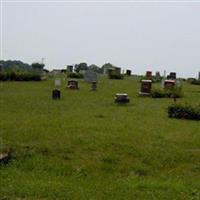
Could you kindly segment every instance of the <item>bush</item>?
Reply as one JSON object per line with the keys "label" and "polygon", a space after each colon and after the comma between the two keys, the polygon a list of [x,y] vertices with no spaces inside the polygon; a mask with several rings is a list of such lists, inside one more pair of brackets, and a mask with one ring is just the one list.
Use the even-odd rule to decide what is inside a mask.
{"label": "bush", "polygon": [[124,78],[122,74],[110,74],[109,77],[109,79],[123,79]]}
{"label": "bush", "polygon": [[200,120],[200,105],[195,106],[187,105],[188,104],[184,105],[177,105],[175,104],[168,107],[168,115],[170,118],[185,119],[196,120]]}
{"label": "bush", "polygon": [[151,94],[152,98],[179,98],[183,97],[182,87],[175,87],[175,88],[170,90],[166,90],[156,89],[152,90]]}
{"label": "bush", "polygon": [[83,74],[77,73],[71,72],[73,73],[70,73],[66,76],[70,78],[75,78],[80,79],[78,78],[83,78]]}
{"label": "bush", "polygon": [[41,76],[39,74],[29,73],[20,73],[12,72],[9,72],[5,73],[0,73],[0,81],[39,81],[41,80]]}
{"label": "bush", "polygon": [[151,94],[152,98],[162,98],[166,97],[166,94],[163,90],[159,89],[155,89],[153,90],[152,90]]}
{"label": "bush", "polygon": [[191,84],[196,85],[200,85],[200,80],[194,79],[190,81]]}

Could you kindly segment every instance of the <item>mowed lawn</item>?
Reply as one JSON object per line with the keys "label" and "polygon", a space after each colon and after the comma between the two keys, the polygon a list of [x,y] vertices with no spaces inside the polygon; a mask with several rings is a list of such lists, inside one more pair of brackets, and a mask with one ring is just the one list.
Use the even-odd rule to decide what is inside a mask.
{"label": "mowed lawn", "polygon": [[[12,147],[14,158],[8,166],[0,168],[0,199],[49,199],[92,200],[111,199],[115,200],[152,199],[165,199],[196,200],[200,199],[200,121],[169,119],[167,113],[167,107],[174,101],[170,99],[157,99],[138,97],[140,82],[136,79],[130,77],[123,80],[109,80],[105,78],[100,79],[96,92],[91,92],[91,85],[79,80],[80,91],[71,91],[66,88],[66,80],[62,80],[62,99],[58,101],[51,100],[51,93],[54,86],[54,79],[41,82],[0,82],[0,134],[1,150]],[[183,89],[186,96],[177,102],[187,102],[193,104],[200,104],[200,86],[194,86],[184,83]],[[116,92],[124,92],[129,94],[131,101],[127,106],[119,106],[114,103],[114,97]]]}

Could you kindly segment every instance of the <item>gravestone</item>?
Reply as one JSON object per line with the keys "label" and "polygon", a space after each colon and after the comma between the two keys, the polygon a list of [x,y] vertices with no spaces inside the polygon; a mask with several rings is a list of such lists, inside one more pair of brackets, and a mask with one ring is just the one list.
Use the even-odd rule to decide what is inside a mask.
{"label": "gravestone", "polygon": [[164,89],[169,90],[174,88],[176,84],[175,80],[165,80],[164,83]]}
{"label": "gravestone", "polygon": [[200,80],[200,71],[198,75],[198,80]]}
{"label": "gravestone", "polygon": [[75,90],[79,89],[78,85],[78,81],[74,80],[69,80],[68,82],[68,86],[66,86],[70,89]]}
{"label": "gravestone", "polygon": [[92,91],[96,91],[97,87],[97,83],[98,82],[94,81],[92,83]]}
{"label": "gravestone", "polygon": [[124,103],[129,103],[130,101],[129,96],[128,98],[128,94],[124,93],[117,93],[115,96],[115,103],[126,104]]}
{"label": "gravestone", "polygon": [[143,96],[147,96],[151,94],[152,82],[151,80],[142,80],[141,83],[141,89],[139,93],[139,95]]}
{"label": "gravestone", "polygon": [[157,81],[161,79],[160,72],[158,70],[155,75]]}
{"label": "gravestone", "polygon": [[87,70],[84,75],[84,79],[85,81],[90,83],[95,82],[97,82],[98,77],[96,72],[95,72],[91,70]]}
{"label": "gravestone", "polygon": [[152,78],[152,71],[146,71],[146,77],[148,78]]}
{"label": "gravestone", "polygon": [[73,65],[67,65],[67,73],[72,73],[73,71]]}
{"label": "gravestone", "polygon": [[131,70],[126,70],[126,74],[127,76],[131,76]]}
{"label": "gravestone", "polygon": [[174,80],[176,80],[176,73],[174,72],[170,72],[169,77],[169,79]]}
{"label": "gravestone", "polygon": [[56,89],[55,88],[52,92],[52,99],[56,100],[61,98],[61,94],[60,90]]}
{"label": "gravestone", "polygon": [[54,83],[55,87],[60,87],[61,85],[61,79],[55,79]]}

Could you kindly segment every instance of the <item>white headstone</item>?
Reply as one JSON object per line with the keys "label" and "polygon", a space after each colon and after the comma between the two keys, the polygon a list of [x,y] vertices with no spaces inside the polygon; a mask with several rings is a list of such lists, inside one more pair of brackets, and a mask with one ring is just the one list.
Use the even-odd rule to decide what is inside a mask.
{"label": "white headstone", "polygon": [[59,79],[55,79],[54,85],[56,86],[54,87],[57,87],[61,86],[61,80]]}

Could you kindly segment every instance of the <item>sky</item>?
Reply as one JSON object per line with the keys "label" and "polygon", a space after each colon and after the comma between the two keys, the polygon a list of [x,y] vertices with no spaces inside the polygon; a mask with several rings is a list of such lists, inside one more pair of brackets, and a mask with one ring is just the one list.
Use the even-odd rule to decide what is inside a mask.
{"label": "sky", "polygon": [[27,63],[38,62],[45,58],[44,62],[47,69],[55,69],[65,68],[66,65],[84,62],[101,66],[105,63],[109,62],[124,69],[131,69],[134,74],[145,74],[145,70],[150,70],[154,73],[159,70],[162,75],[165,69],[168,73],[172,71],[177,72],[177,77],[197,77],[200,66],[200,1],[190,1],[186,2],[180,1],[107,1],[100,0],[96,1],[44,1],[33,1],[1,0],[1,59],[8,60],[20,60]]}

